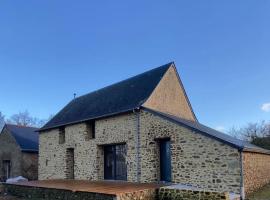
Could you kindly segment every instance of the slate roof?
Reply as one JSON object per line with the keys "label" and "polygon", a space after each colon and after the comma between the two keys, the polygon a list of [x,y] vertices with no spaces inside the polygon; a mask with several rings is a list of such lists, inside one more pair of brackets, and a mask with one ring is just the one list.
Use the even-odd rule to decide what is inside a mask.
{"label": "slate roof", "polygon": [[38,152],[38,142],[39,136],[37,132],[38,128],[30,127],[26,127],[15,125],[10,124],[6,124],[5,126],[9,131],[15,139],[21,149],[21,151],[28,152]]}
{"label": "slate roof", "polygon": [[173,63],[169,63],[162,66],[117,83],[101,89],[82,96],[74,99],[68,104],[52,119],[38,131],[43,131],[49,129],[58,127],[69,124],[76,123],[89,120],[121,113],[127,112],[140,107],[148,98],[151,94],[161,79],[168,69]]}
{"label": "slate roof", "polygon": [[171,115],[161,112],[147,108],[143,108],[143,109],[166,119],[175,123],[182,125],[200,132],[202,134],[220,141],[221,142],[226,143],[240,150],[245,151],[258,152],[268,154],[270,154],[270,150],[268,150],[264,149],[245,141],[238,139],[226,134],[211,128],[199,123],[198,121],[191,121],[187,120]]}

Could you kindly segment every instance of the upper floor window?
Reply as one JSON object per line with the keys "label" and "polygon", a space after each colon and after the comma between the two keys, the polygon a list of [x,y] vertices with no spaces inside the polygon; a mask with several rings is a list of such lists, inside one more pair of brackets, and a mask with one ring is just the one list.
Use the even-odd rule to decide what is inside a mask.
{"label": "upper floor window", "polygon": [[60,129],[59,127],[59,144],[61,144],[65,143],[65,127],[61,127]]}
{"label": "upper floor window", "polygon": [[90,120],[92,121],[89,121],[85,124],[87,125],[86,132],[86,140],[94,139],[95,137],[95,120]]}

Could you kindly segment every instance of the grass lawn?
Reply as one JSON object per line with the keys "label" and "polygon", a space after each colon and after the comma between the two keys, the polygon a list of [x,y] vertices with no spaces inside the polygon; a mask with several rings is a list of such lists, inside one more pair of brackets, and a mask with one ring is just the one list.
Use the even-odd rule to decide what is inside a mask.
{"label": "grass lawn", "polygon": [[270,200],[270,184],[264,187],[260,190],[254,193],[248,197],[248,200]]}

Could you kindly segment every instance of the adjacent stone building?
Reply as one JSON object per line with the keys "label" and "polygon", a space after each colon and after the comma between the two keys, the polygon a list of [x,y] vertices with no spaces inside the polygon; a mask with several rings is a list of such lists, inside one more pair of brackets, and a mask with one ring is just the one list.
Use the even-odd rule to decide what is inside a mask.
{"label": "adjacent stone building", "polygon": [[1,181],[5,181],[8,177],[9,178],[20,176],[26,177],[30,180],[36,180],[38,177],[38,135],[37,128],[20,126],[9,124],[5,124],[0,134],[0,177]]}
{"label": "adjacent stone building", "polygon": [[[199,123],[194,113],[176,69],[174,63],[170,63],[107,87],[74,99],[66,106],[50,121],[40,129],[39,164],[39,179],[73,179],[96,180],[122,180],[134,182],[166,182],[186,184],[212,191],[229,192],[245,195],[255,190],[270,181],[270,156],[268,151],[234,138],[205,126]],[[251,180],[256,180],[254,185]]]}

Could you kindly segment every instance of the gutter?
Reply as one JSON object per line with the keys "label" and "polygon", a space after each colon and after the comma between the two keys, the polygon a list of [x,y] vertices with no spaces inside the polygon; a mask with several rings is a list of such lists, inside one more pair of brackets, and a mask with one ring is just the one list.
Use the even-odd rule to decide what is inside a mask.
{"label": "gutter", "polygon": [[261,148],[257,147],[259,148],[251,148],[245,147],[241,150],[244,152],[246,152],[257,153],[270,155],[270,150],[265,149]]}
{"label": "gutter", "polygon": [[31,153],[38,153],[39,151],[40,150],[30,149],[21,149],[22,152]]}
{"label": "gutter", "polygon": [[240,155],[240,179],[241,177],[240,184],[240,196],[241,200],[244,200],[245,199],[245,195],[244,182],[244,172],[243,165],[244,167],[243,160],[243,149],[241,149],[240,151],[239,149]]}
{"label": "gutter", "polygon": [[[165,114],[158,111],[156,111],[152,109],[144,107],[142,107],[142,109],[153,114],[169,121],[174,123],[185,127],[195,131],[205,136],[216,140],[226,144],[230,146],[239,150],[240,150],[241,147],[231,142],[218,137],[212,134],[210,134],[206,132],[201,130],[194,126],[192,126],[184,122],[182,122],[169,116],[169,114]],[[199,122],[190,122],[194,125]],[[181,120],[188,121],[188,120],[181,119]]]}
{"label": "gutter", "polygon": [[46,127],[45,128],[46,124],[41,128],[35,131],[36,132],[41,132],[39,133],[46,131],[58,128],[64,126],[72,125],[76,124],[81,123],[92,120],[96,120],[109,117],[122,114],[128,113],[133,111],[134,113],[134,110],[139,109],[139,106],[138,108],[132,109],[133,108],[129,109],[128,109],[117,112],[106,114],[94,117],[87,118],[80,120],[64,123],[53,126]]}

